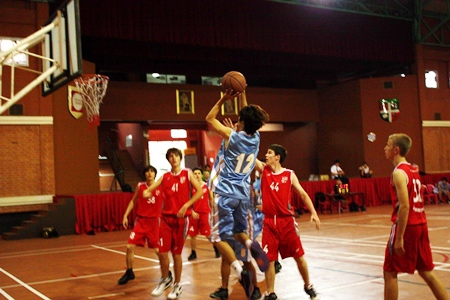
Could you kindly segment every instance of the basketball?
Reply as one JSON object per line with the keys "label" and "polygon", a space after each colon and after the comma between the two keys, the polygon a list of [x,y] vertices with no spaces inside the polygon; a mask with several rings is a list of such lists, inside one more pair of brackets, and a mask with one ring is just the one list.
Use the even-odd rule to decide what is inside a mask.
{"label": "basketball", "polygon": [[246,89],[247,83],[246,85],[246,80],[243,74],[239,72],[235,71],[231,71],[227,73],[222,77],[221,86],[223,91],[225,91],[228,89],[232,89],[234,93],[238,92],[242,92]]}

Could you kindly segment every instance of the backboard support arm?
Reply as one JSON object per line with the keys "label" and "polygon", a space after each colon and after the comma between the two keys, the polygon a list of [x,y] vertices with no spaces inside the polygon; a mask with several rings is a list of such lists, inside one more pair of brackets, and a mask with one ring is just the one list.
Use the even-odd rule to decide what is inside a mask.
{"label": "backboard support arm", "polygon": [[[44,81],[58,70],[62,73],[60,61],[62,61],[62,41],[63,43],[62,33],[61,18],[61,11],[57,12],[58,17],[52,22],[19,42],[13,47],[0,53],[0,115],[21,99],[32,90]],[[45,51],[41,51],[44,55],[30,52],[30,48],[40,44],[44,47],[43,43],[47,34],[55,28],[57,28],[59,45],[59,61],[46,56],[45,55]],[[51,62],[53,65],[45,70],[38,70],[39,66],[44,64],[36,64],[36,68],[17,66],[13,59],[14,56],[23,53],[27,54],[43,61],[45,60]],[[20,90],[16,92],[15,89],[15,81],[16,69],[22,70],[38,74],[40,74],[37,78],[33,80]],[[3,70],[4,66],[7,66],[11,68],[10,96],[3,95],[3,79],[4,81]]]}

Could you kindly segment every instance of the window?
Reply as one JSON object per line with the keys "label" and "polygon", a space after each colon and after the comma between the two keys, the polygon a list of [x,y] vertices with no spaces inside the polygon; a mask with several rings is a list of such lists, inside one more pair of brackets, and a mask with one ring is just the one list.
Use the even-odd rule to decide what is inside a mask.
{"label": "window", "polygon": [[184,75],[163,74],[157,73],[152,73],[150,74],[146,74],[146,77],[147,83],[152,83],[171,84],[186,84],[186,76]]}
{"label": "window", "polygon": [[425,84],[427,88],[438,88],[438,82],[437,75],[437,71],[430,70],[425,72]]}
{"label": "window", "polygon": [[[148,141],[149,157],[149,163],[157,169],[157,179],[161,176],[166,172],[171,170],[170,164],[166,158],[166,153],[169,148],[179,148],[183,153],[186,148],[187,150],[187,143],[184,141]],[[181,161],[181,168],[185,168],[185,158],[184,155]]]}
{"label": "window", "polygon": [[214,77],[202,76],[201,78],[202,82],[202,85],[219,86],[221,85],[221,82],[222,78],[220,77]]}
{"label": "window", "polygon": [[[9,50],[20,42],[20,39],[1,37],[0,40],[0,52],[3,52]],[[20,66],[24,66],[28,67],[29,66],[28,55],[24,53],[17,53],[13,58],[15,64]],[[12,60],[10,59],[6,61],[6,64],[10,65],[12,64]]]}

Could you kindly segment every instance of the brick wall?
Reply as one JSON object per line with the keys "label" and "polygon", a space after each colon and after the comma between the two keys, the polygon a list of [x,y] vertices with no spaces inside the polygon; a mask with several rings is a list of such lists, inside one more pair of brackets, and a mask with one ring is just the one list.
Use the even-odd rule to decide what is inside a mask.
{"label": "brick wall", "polygon": [[53,126],[45,125],[12,125],[8,126],[0,126],[0,197],[39,195],[51,195],[55,193],[55,183],[53,151]]}

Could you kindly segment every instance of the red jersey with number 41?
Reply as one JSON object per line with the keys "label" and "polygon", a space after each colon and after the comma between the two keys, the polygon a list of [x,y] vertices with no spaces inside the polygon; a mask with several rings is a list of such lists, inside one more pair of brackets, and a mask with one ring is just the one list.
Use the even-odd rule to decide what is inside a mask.
{"label": "red jersey with number 41", "polygon": [[[423,200],[421,196],[421,183],[419,174],[418,170],[409,163],[403,162],[398,164],[394,170],[394,171],[399,170],[405,173],[406,177],[407,188],[409,197],[409,213],[408,218],[407,225],[412,225],[423,224],[427,222],[425,213],[424,208],[424,204]],[[391,177],[391,197],[394,208],[391,218],[392,223],[396,223],[398,215],[399,204],[396,190],[393,181],[392,174]]]}
{"label": "red jersey with number 41", "polygon": [[269,166],[265,166],[262,171],[261,182],[262,211],[266,217],[271,217],[276,216],[280,217],[293,215],[291,208],[291,189],[292,181],[291,183],[292,170],[285,169],[279,173],[273,173],[271,168]]}
{"label": "red jersey with number 41", "polygon": [[[169,171],[163,175],[162,184],[164,199],[163,209],[162,213],[166,215],[176,215],[181,208],[191,197],[191,186],[189,178],[189,169],[184,168],[178,174],[174,174]],[[185,215],[190,215],[191,213],[190,209],[188,209]]]}

